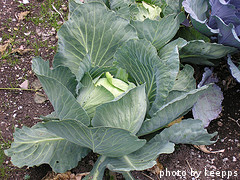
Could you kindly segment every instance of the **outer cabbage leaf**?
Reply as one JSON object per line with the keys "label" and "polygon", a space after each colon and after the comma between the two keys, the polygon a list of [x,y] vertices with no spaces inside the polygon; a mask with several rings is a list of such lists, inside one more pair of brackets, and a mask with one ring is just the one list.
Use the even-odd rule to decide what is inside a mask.
{"label": "outer cabbage leaf", "polygon": [[184,0],[182,4],[186,12],[190,14],[191,18],[191,21],[194,27],[200,32],[208,36],[214,35],[215,34],[219,31],[208,26],[208,22],[206,14],[208,11],[208,0]]}
{"label": "outer cabbage leaf", "polygon": [[206,42],[210,42],[210,38],[209,38],[195,29],[194,27],[189,27],[184,26],[180,27],[180,28],[178,32],[177,31],[176,37],[180,37],[188,41],[195,40],[204,40]]}
{"label": "outer cabbage leaf", "polygon": [[227,60],[229,67],[231,71],[232,76],[240,83],[240,68],[235,65],[232,61],[230,55],[228,55],[228,60]]}
{"label": "outer cabbage leaf", "polygon": [[187,45],[183,47],[180,51],[180,57],[182,62],[189,62],[195,64],[215,65],[208,60],[216,59],[219,59],[225,56],[229,53],[232,53],[236,51],[237,49],[233,47],[225,46],[221,44],[213,43],[208,43],[201,40],[192,40],[194,41],[189,41]]}
{"label": "outer cabbage leaf", "polygon": [[130,90],[130,91],[120,98],[111,102],[100,105],[96,110],[96,113],[92,121],[92,125],[95,127],[101,127],[99,126],[108,127],[112,127],[121,128],[129,131],[135,135],[140,128],[145,117],[146,112],[147,108],[147,99],[145,91],[145,85],[141,85]]}
{"label": "outer cabbage leaf", "polygon": [[217,135],[217,132],[216,132],[212,134],[208,134],[207,130],[203,129],[203,125],[201,120],[193,119],[185,119],[187,120],[183,120],[179,123],[177,123],[168,128],[164,129],[161,133],[157,135],[152,139],[151,138],[150,142],[157,142],[168,141],[172,142],[176,144],[185,144],[204,145],[209,145],[217,141],[211,141],[212,138]]}
{"label": "outer cabbage leaf", "polygon": [[213,85],[212,89],[201,95],[198,100],[194,106],[192,110],[194,119],[199,119],[203,121],[204,127],[207,127],[211,121],[217,118],[221,112],[222,111],[222,107],[221,105],[223,98],[223,94],[220,87]]}
{"label": "outer cabbage leaf", "polygon": [[19,167],[27,166],[31,167],[35,165],[38,165],[46,163],[50,165],[55,172],[63,173],[70,169],[76,167],[81,158],[87,155],[90,150],[70,142],[52,133],[40,124],[37,124],[31,128],[25,127],[24,125],[22,129],[16,129],[14,136],[14,141],[11,146],[11,149],[5,150],[6,156],[11,156],[11,160],[13,164]]}
{"label": "outer cabbage leaf", "polygon": [[110,0],[109,5],[110,3],[110,8],[115,11],[116,11],[117,15],[121,16],[122,17],[130,20],[131,19],[139,12],[139,10],[136,3],[135,4],[135,0]]}
{"label": "outer cabbage leaf", "polygon": [[113,171],[124,173],[128,173],[128,177],[131,176],[128,171],[137,170],[144,170],[148,168],[150,168],[156,164],[156,159],[159,154],[166,153],[172,153],[174,150],[174,144],[169,142],[163,141],[165,142],[158,142],[148,143],[138,150],[128,155],[122,156],[124,157],[115,158],[100,156],[95,164],[94,168],[91,172],[87,177],[93,179],[97,177],[100,179],[103,177],[104,171],[106,167],[110,170]]}
{"label": "outer cabbage leaf", "polygon": [[208,86],[204,86],[198,89],[195,89],[189,92],[183,94],[164,105],[154,114],[153,115],[151,119],[148,119],[144,121],[141,128],[137,134],[139,136],[145,135],[158,130],[165,127],[167,125],[174,120],[180,117],[190,110],[192,107],[196,102],[199,96],[208,89]]}
{"label": "outer cabbage leaf", "polygon": [[196,87],[196,81],[193,75],[194,75],[194,70],[190,65],[186,64],[183,69],[179,72],[177,78],[171,91],[170,91],[168,96],[166,100],[165,99],[165,103],[167,103],[180,96],[186,93],[186,92],[190,92],[190,91],[195,89]]}
{"label": "outer cabbage leaf", "polygon": [[61,66],[52,70],[50,69],[49,65],[49,61],[45,61],[40,57],[34,57],[32,63],[32,68],[35,73],[36,74],[43,75],[47,77],[50,77],[55,79],[62,84],[75,96],[76,96],[76,92],[75,91],[77,84],[76,78],[74,74],[72,74],[70,70],[68,68]]}
{"label": "outer cabbage leaf", "polygon": [[128,155],[118,158],[108,158],[109,160],[107,167],[112,171],[125,171],[140,170],[144,170],[152,167],[156,164],[156,160],[159,154],[168,154],[173,152],[174,150],[174,144],[166,141],[160,141],[158,142],[148,143],[138,150]]}
{"label": "outer cabbage leaf", "polygon": [[[158,85],[157,88],[157,93],[155,101],[154,101],[150,110],[149,113],[152,116],[162,105],[166,103],[166,98],[167,98],[169,94],[168,94],[172,89],[178,73],[179,71],[179,49],[180,49],[188,43],[183,39],[179,38],[164,46],[158,53],[161,60],[161,62],[163,62],[165,67],[163,68],[167,69],[168,76],[167,74],[166,78],[168,78],[168,84],[160,78],[156,79]],[[156,72],[163,73],[159,71],[158,71]],[[161,88],[164,87],[166,88]]]}
{"label": "outer cabbage leaf", "polygon": [[[142,84],[146,83],[146,91],[150,104],[154,101],[156,95],[162,93],[163,96],[167,96],[168,92],[168,87],[171,82],[172,81],[168,78],[172,76],[169,71],[170,67],[166,66],[160,59],[157,54],[155,47],[149,42],[143,39],[141,40],[130,40],[124,44],[121,48],[119,48],[115,55],[115,58],[118,64],[117,65],[122,68],[127,70],[127,71],[137,84]],[[158,83],[157,82],[161,83],[161,87]]]}
{"label": "outer cabbage leaf", "polygon": [[194,68],[191,66],[187,64],[186,64],[181,71],[180,70],[177,76],[176,80],[172,89],[172,91],[179,91],[190,92],[188,91],[192,90],[196,88],[196,81],[194,77],[193,78],[194,72]]}
{"label": "outer cabbage leaf", "polygon": [[91,149],[95,152],[105,156],[112,157],[120,157],[131,153],[137,150],[143,146],[146,142],[145,140],[141,140],[136,137],[129,132],[123,129],[107,127],[87,127],[77,121],[73,120],[67,120],[63,121],[54,121],[45,123],[44,125],[48,130],[61,137],[69,141],[81,146]]}
{"label": "outer cabbage leaf", "polygon": [[64,79],[65,75],[69,75],[67,74],[61,74],[64,72],[62,67],[58,67],[52,70],[49,69],[49,66],[47,66],[48,62],[44,62],[43,60],[39,58],[35,58],[33,61],[32,69],[36,74],[42,85],[44,90],[52,104],[56,113],[57,113],[59,120],[73,119],[85,124],[85,125],[89,125],[90,124],[90,120],[86,112],[85,111],[76,100],[76,99],[66,86],[70,83],[63,83],[62,79]]}
{"label": "outer cabbage leaf", "polygon": [[184,0],[165,0],[166,6],[163,11],[164,16],[171,14],[177,14],[181,12],[182,2]]}
{"label": "outer cabbage leaf", "polygon": [[49,114],[45,116],[40,116],[40,119],[43,121],[57,120],[60,120],[56,112],[54,111]]}
{"label": "outer cabbage leaf", "polygon": [[[210,89],[201,95],[200,95],[198,100],[194,106],[193,107],[192,111],[194,119],[199,119],[203,121],[204,128],[205,127],[207,127],[212,120],[217,118],[221,112],[222,111],[222,107],[221,104],[223,100],[223,94],[220,87],[215,84]],[[205,68],[205,73],[204,71],[203,77],[201,81],[198,85],[198,87],[212,83],[218,82],[218,78],[214,77],[212,70],[208,69],[210,68]]]}
{"label": "outer cabbage leaf", "polygon": [[[53,62],[54,67],[61,65],[68,67],[76,76],[79,74],[79,67],[87,53],[90,58],[92,67],[93,66],[103,67],[107,66],[112,65],[112,58],[117,48],[122,45],[122,43],[130,39],[137,38],[136,32],[134,28],[130,25],[128,21],[118,16],[117,16],[115,12],[109,11],[105,4],[97,2],[88,2],[90,3],[78,4],[75,3],[76,8],[74,10],[70,15],[69,20],[64,23],[58,32],[59,44],[58,49]],[[72,0],[70,3],[74,3]]]}
{"label": "outer cabbage leaf", "polygon": [[138,37],[141,39],[146,39],[150,41],[156,48],[158,50],[166,44],[174,37],[177,32],[179,28],[180,23],[184,20],[184,15],[181,13],[176,16],[177,15],[170,15],[163,18],[159,21],[155,20],[146,19],[143,21],[131,21],[131,23],[136,29],[138,33]]}

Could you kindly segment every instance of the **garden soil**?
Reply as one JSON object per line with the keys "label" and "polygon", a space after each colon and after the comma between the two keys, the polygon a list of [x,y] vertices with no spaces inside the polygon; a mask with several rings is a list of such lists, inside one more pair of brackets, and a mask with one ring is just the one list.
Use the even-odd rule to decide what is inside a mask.
{"label": "garden soil", "polygon": [[[200,180],[214,179],[218,180],[223,179],[240,179],[240,86],[230,75],[225,59],[222,59],[219,67],[215,68],[214,71],[220,79],[219,84],[224,93],[223,110],[219,117],[211,122],[207,129],[209,133],[218,132],[217,142],[212,145],[205,147],[210,151],[220,151],[216,153],[203,152],[192,145],[176,145],[174,154],[161,154],[157,160],[158,165],[151,169],[143,171],[134,171],[132,173],[136,179],[165,179],[169,180],[182,179],[202,179]],[[25,28],[24,30],[32,33],[28,36],[22,32],[13,40],[17,42],[11,47],[11,38],[1,40],[0,45],[10,44],[6,50],[10,55],[10,60],[1,54],[0,63],[0,88],[19,88],[19,85],[28,79],[29,84],[29,89],[33,89],[37,78],[31,70],[31,61],[35,54],[31,51],[22,54],[16,52],[11,54],[11,50],[19,48],[26,49],[34,49],[34,45],[25,43],[28,41],[46,42],[47,46],[37,49],[39,55],[51,61],[53,59],[54,49],[48,47],[55,47],[57,42],[56,31],[50,27],[46,27],[41,24],[35,25],[30,21],[23,20],[18,22],[17,15],[23,11],[19,6],[19,2],[11,0],[2,0],[0,3],[0,38],[7,34],[13,36],[17,30]],[[36,92],[29,90],[20,91],[7,89],[8,90],[0,90],[0,116],[1,144],[6,144],[13,141],[13,133],[15,128],[20,128],[24,126],[30,127],[39,122],[40,115],[46,115],[53,111],[53,109],[48,99],[42,103],[36,103],[34,99]],[[28,167],[17,168],[11,164],[10,158],[6,157],[1,167],[4,167],[5,175],[0,178],[5,179],[17,180],[30,179],[34,180],[49,179],[56,179],[56,174],[52,173],[49,165],[42,165],[38,167]],[[58,179],[70,179],[70,175],[75,180],[78,174],[90,172],[97,158],[97,154],[91,153],[83,159],[76,168],[72,169],[68,178],[58,176]],[[36,9],[30,9],[31,13],[27,16],[37,16],[39,9],[44,1],[34,1]],[[201,78],[203,67],[195,67],[197,73],[195,75],[197,79]],[[116,179],[123,179],[120,174],[111,174]],[[110,179],[110,173],[106,171],[105,179]],[[39,90],[40,94],[44,94],[43,90]],[[67,1],[63,2],[67,5]],[[7,148],[5,146],[0,148]]]}

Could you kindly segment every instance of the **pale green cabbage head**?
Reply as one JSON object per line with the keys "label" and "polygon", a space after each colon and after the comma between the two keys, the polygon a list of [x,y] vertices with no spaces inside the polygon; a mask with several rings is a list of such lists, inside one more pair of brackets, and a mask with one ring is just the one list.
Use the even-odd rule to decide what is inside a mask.
{"label": "pale green cabbage head", "polygon": [[102,86],[104,87],[114,95],[114,97],[116,97],[122,94],[128,90],[133,88],[136,87],[135,84],[134,84],[130,82],[127,83],[119,79],[115,78],[108,72],[105,73],[106,77],[102,78],[99,79],[95,84],[95,86]]}

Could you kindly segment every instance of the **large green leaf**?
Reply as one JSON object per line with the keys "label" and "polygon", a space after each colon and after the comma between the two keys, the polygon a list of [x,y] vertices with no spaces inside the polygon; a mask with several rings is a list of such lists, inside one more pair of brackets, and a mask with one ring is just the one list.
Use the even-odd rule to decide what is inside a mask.
{"label": "large green leaf", "polygon": [[182,3],[183,0],[165,0],[166,4],[167,4],[166,7],[165,7],[163,12],[164,16],[171,14],[178,14],[180,11],[181,13]]}
{"label": "large green leaf", "polygon": [[52,78],[64,85],[74,96],[76,96],[76,92],[75,92],[77,84],[76,78],[74,74],[72,74],[70,70],[68,68],[61,66],[58,67],[52,70],[50,69],[49,65],[49,61],[45,61],[40,57],[34,57],[32,63],[32,68],[36,75],[41,75]]}
{"label": "large green leaf", "polygon": [[189,27],[184,26],[180,27],[180,28],[176,35],[178,37],[180,37],[188,41],[195,40],[204,40],[206,42],[210,42],[210,39],[209,38],[198,31],[193,27]]}
{"label": "large green leaf", "polygon": [[44,126],[52,132],[59,136],[64,138],[69,141],[84,147],[90,148],[94,152],[110,157],[120,157],[131,153],[142,147],[146,143],[145,140],[141,140],[139,139],[128,131],[122,129],[106,127],[87,127],[77,121],[71,120],[66,120],[64,121],[54,121],[45,123]]}
{"label": "large green leaf", "polygon": [[90,124],[90,120],[86,112],[85,111],[76,100],[76,99],[66,86],[67,84],[62,83],[62,81],[59,81],[59,77],[63,77],[67,75],[63,74],[62,68],[60,67],[54,68],[56,69],[50,70],[49,68],[43,60],[39,58],[35,58],[33,61],[33,65],[32,67],[43,87],[45,92],[47,95],[53,106],[55,111],[57,114],[60,120],[73,119],[81,122],[85,124],[85,125],[89,125]]}
{"label": "large green leaf", "polygon": [[129,131],[133,133],[135,135],[140,128],[145,117],[146,112],[147,108],[147,99],[145,91],[145,85],[141,85],[132,89],[127,93],[119,99],[111,102],[100,105],[96,110],[96,113],[92,121],[92,125],[95,127],[103,126],[104,127],[112,127],[121,128]]}
{"label": "large green leaf", "polygon": [[83,86],[80,90],[77,100],[80,104],[85,110],[88,114],[90,118],[94,118],[93,117],[95,113],[96,107],[100,105],[110,101],[114,99],[114,97],[112,93],[102,86],[95,86],[89,74],[86,74],[82,80],[81,82]]}
{"label": "large green leaf", "polygon": [[187,64],[186,64],[181,71],[180,70],[177,76],[176,81],[174,83],[174,87],[173,85],[172,91],[183,91],[187,92],[196,88],[196,81],[193,75],[194,75],[194,68],[191,66]]}
{"label": "large green leaf", "polygon": [[150,140],[150,142],[157,142],[168,141],[172,142],[176,144],[185,144],[204,145],[209,145],[217,141],[211,141],[212,138],[217,135],[217,132],[210,134],[209,135],[206,129],[204,129],[202,121],[197,119],[190,119],[192,118],[181,121],[180,123],[177,123],[170,127],[163,130],[160,134],[156,135],[153,139]]}
{"label": "large green leaf", "polygon": [[[141,84],[146,83],[146,93],[151,104],[154,100],[157,94],[168,94],[169,78],[170,74],[168,66],[162,63],[160,59],[157,54],[155,47],[149,42],[143,39],[141,40],[130,40],[123,45],[123,46],[119,48],[115,55],[115,58],[118,64],[117,65],[122,68],[127,70],[131,77],[135,80],[137,84]],[[161,86],[158,86],[157,82],[161,83]],[[157,86],[159,87],[157,90]]]}
{"label": "large green leaf", "polygon": [[176,80],[172,89],[169,93],[168,96],[165,101],[165,104],[182,95],[185,94],[185,93],[195,89],[196,87],[196,80],[193,75],[194,75],[194,71],[193,67],[187,64],[186,64],[182,70],[180,71],[179,72]]}
{"label": "large green leaf", "polygon": [[99,157],[94,167],[87,179],[91,176],[91,179],[97,178],[95,179],[101,179],[103,175],[105,168],[107,168],[112,171],[123,173],[129,173],[129,171],[138,170],[144,170],[153,167],[156,163],[156,159],[159,154],[173,153],[174,149],[174,144],[170,142],[164,141],[161,142],[158,142],[148,143],[138,150],[128,155],[127,155],[120,157],[114,157],[116,158],[101,156]]}
{"label": "large green leaf", "polygon": [[27,166],[31,167],[37,165],[37,166],[46,163],[50,165],[55,172],[63,173],[77,166],[78,162],[83,157],[87,155],[90,150],[70,142],[52,133],[40,124],[38,124],[30,128],[24,126],[22,129],[16,129],[14,136],[14,141],[11,145],[11,149],[5,150],[6,156],[11,156],[11,160],[13,164],[19,167]]}
{"label": "large green leaf", "polygon": [[188,62],[194,64],[199,64],[214,65],[212,64],[207,64],[209,59],[219,59],[225,56],[230,53],[232,53],[236,51],[236,48],[228,46],[220,45],[222,44],[204,42],[203,40],[192,40],[194,41],[189,41],[186,46],[183,47],[180,51],[180,57],[182,62]]}
{"label": "large green leaf", "polygon": [[77,76],[79,73],[79,67],[87,53],[91,61],[93,67],[97,66],[100,67],[112,65],[112,59],[113,55],[118,47],[122,45],[122,43],[128,40],[133,38],[137,38],[136,32],[134,28],[130,25],[128,20],[118,17],[115,12],[109,11],[105,4],[98,2],[92,2],[88,3],[80,4],[75,4],[76,8],[74,10],[71,14],[69,20],[64,23],[58,32],[59,44],[58,50],[53,62],[54,66],[62,65],[67,67]]}
{"label": "large green leaf", "polygon": [[169,102],[163,106],[155,113],[151,119],[148,119],[143,122],[142,126],[137,135],[140,136],[156,131],[164,127],[174,120],[178,118],[188,111],[190,110],[190,109],[195,103],[200,95],[208,89],[208,86],[204,86],[200,88],[192,90],[192,91],[185,93]]}
{"label": "large green leaf", "polygon": [[89,175],[88,173],[87,177],[86,175],[83,180],[102,180],[103,178],[107,163],[108,163],[108,158],[105,156],[101,156],[103,155],[99,156],[97,160],[94,164],[94,166],[90,173]]}
{"label": "large green leaf", "polygon": [[149,143],[148,143],[138,150],[128,155],[118,158],[108,158],[109,160],[107,167],[111,170],[114,171],[125,171],[140,170],[144,170],[152,167],[156,164],[156,160],[159,154],[165,154],[172,153],[174,150],[174,144],[166,141],[157,142]]}
{"label": "large green leaf", "polygon": [[141,39],[146,39],[150,41],[156,48],[158,50],[166,44],[174,37],[178,30],[180,24],[184,19],[182,18],[183,14],[182,13],[177,16],[173,14],[174,15],[170,15],[163,18],[159,21],[155,20],[146,19],[143,21],[131,21],[131,23],[136,29],[138,33],[138,37]]}
{"label": "large green leaf", "polygon": [[118,15],[122,17],[130,20],[135,15],[139,12],[137,5],[135,2],[135,0],[110,0],[109,2],[111,10],[114,10],[117,14]]}
{"label": "large green leaf", "polygon": [[179,38],[171,42],[166,45],[161,49],[160,49],[158,53],[161,60],[164,64],[164,68],[167,69],[165,76],[166,80],[161,79],[156,79],[157,83],[157,92],[158,92],[155,100],[149,112],[151,116],[164,104],[169,94],[168,94],[170,90],[172,90],[174,83],[177,77],[177,75],[179,71],[179,66],[180,62],[179,57],[179,49],[186,45],[187,42],[183,39]]}

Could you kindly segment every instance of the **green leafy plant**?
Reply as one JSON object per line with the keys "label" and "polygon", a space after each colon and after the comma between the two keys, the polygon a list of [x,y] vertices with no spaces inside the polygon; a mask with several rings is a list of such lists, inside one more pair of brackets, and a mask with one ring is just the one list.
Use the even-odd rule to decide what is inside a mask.
{"label": "green leafy plant", "polygon": [[[65,22],[58,32],[59,44],[57,52],[54,58],[53,68],[49,68],[49,62],[43,60],[39,57],[34,58],[32,67],[54,108],[54,112],[45,117],[42,117],[43,121],[30,128],[25,126],[21,129],[16,129],[14,135],[14,141],[5,153],[10,156],[13,164],[19,167],[39,165],[45,163],[49,164],[55,172],[64,172],[77,166],[78,162],[91,151],[98,153],[99,157],[93,169],[86,179],[101,179],[106,168],[112,171],[121,172],[126,178],[133,179],[130,170],[143,170],[153,166],[159,154],[170,153],[174,152],[174,144],[184,144],[206,145],[214,143],[211,139],[217,133],[209,134],[204,128],[201,120],[191,119],[185,119],[178,123],[168,127],[168,124],[187,113],[195,103],[200,95],[210,89],[212,85],[206,85],[196,89],[196,84],[193,75],[193,69],[189,64],[180,69],[179,49],[185,45],[186,40],[180,39],[170,42],[177,32],[183,17],[179,13],[165,16],[160,20],[130,21],[131,17],[125,14],[126,18],[122,18],[112,7],[114,0],[110,5],[111,10],[102,2],[89,2],[83,3],[71,0],[69,6],[69,20]],[[124,12],[131,13],[131,6],[128,6],[130,10]],[[144,31],[148,27],[149,32]]]}

